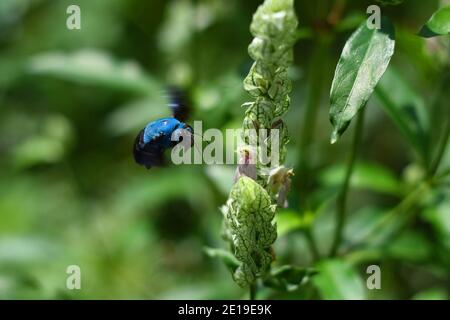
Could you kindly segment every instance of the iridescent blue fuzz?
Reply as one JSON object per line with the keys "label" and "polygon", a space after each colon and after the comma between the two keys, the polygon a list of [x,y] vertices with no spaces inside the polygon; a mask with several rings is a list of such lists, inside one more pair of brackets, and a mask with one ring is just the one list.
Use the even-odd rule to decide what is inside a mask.
{"label": "iridescent blue fuzz", "polygon": [[187,129],[188,127],[186,124],[174,118],[162,118],[149,123],[144,130],[143,142],[144,144],[148,143],[152,141],[159,140],[159,143],[165,148],[173,147],[174,145],[171,139],[172,133],[176,132],[177,133],[176,129]]}
{"label": "iridescent blue fuzz", "polygon": [[177,94],[172,93],[172,102],[170,105],[174,113],[174,117],[164,118],[150,122],[138,135],[135,140],[133,153],[136,162],[141,165],[145,166],[148,169],[155,166],[159,166],[163,165],[163,156],[165,150],[173,147],[182,141],[184,136],[187,134],[190,139],[192,146],[193,142],[193,131],[191,127],[180,120],[186,115],[186,106],[187,106],[181,98],[181,95],[178,91]]}

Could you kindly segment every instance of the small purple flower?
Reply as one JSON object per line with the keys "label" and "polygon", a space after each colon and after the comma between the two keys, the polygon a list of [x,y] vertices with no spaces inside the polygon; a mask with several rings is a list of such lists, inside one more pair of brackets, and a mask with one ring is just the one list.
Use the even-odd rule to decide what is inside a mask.
{"label": "small purple flower", "polygon": [[238,165],[234,177],[234,183],[242,176],[246,176],[254,180],[258,179],[257,178],[256,161],[256,150],[249,146],[245,146],[241,148],[240,147],[239,151]]}

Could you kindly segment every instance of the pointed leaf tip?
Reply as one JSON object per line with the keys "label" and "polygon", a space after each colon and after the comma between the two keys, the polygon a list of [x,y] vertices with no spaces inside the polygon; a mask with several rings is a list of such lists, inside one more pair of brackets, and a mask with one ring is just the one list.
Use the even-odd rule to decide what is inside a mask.
{"label": "pointed leaf tip", "polygon": [[383,16],[381,20],[381,29],[372,29],[368,27],[366,22],[363,22],[347,41],[344,47],[335,71],[330,94],[330,120],[336,133],[332,135],[331,143],[336,142],[339,136],[343,134],[360,109],[364,107],[372,94],[374,89],[384,73],[394,52],[395,44],[395,30],[393,25],[388,18]]}
{"label": "pointed leaf tip", "polygon": [[330,142],[331,144],[335,144],[339,138],[339,134],[338,134],[337,130],[334,130],[332,134],[331,135]]}

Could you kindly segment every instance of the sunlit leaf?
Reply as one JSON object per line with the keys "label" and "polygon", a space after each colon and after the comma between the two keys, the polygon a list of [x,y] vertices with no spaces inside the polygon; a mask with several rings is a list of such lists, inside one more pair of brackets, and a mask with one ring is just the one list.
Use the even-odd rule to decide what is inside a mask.
{"label": "sunlit leaf", "polygon": [[88,85],[95,85],[113,89],[119,89],[136,93],[148,95],[152,94],[156,95],[160,95],[163,91],[157,82],[143,71],[135,62],[129,61],[120,62],[115,60],[108,54],[104,52],[91,49],[85,49],[69,54],[57,52],[48,52],[37,55],[30,59],[29,69],[32,73],[48,75],[75,82]]}
{"label": "sunlit leaf", "polygon": [[332,143],[336,142],[348,126],[353,118],[361,108],[363,108],[371,95],[376,85],[385,71],[394,52],[395,40],[395,31],[393,26],[387,18],[382,17],[381,29],[369,29],[365,22],[354,32],[345,45],[336,69],[330,94],[330,120],[333,126],[333,131],[331,139]]}
{"label": "sunlit leaf", "polygon": [[63,158],[70,146],[70,143],[73,137],[73,130],[70,123],[65,117],[57,115],[53,115],[48,117],[43,121],[41,131],[29,135],[19,144],[14,149],[12,154],[15,165],[20,168],[24,168],[38,164],[49,164],[56,163]]}
{"label": "sunlit leaf", "polygon": [[58,248],[56,243],[48,239],[36,237],[8,237],[4,236],[0,238],[0,265],[16,263],[28,263],[38,261],[46,261],[57,253]]}
{"label": "sunlit leaf", "polygon": [[359,276],[352,266],[341,260],[325,260],[317,265],[318,274],[313,277],[312,281],[319,291],[322,298],[329,300],[337,300],[341,299],[348,300],[358,300],[365,299],[366,295],[362,279]]}
{"label": "sunlit leaf", "polygon": [[435,192],[433,200],[426,209],[422,212],[422,216],[427,222],[431,224],[437,235],[446,248],[450,249],[450,193],[441,193]]}
{"label": "sunlit leaf", "polygon": [[311,224],[313,219],[313,214],[308,212],[301,216],[300,213],[292,210],[282,210],[276,214],[275,219],[277,226],[277,232],[279,237],[283,236],[291,232],[302,228],[307,226]]}
{"label": "sunlit leaf", "polygon": [[233,184],[233,179],[235,172],[236,168],[235,166],[219,165],[208,165],[205,171],[207,175],[220,191],[225,195],[227,195]]}
{"label": "sunlit leaf", "polygon": [[108,132],[116,136],[132,133],[137,134],[140,129],[144,128],[147,123],[151,121],[159,118],[171,116],[171,112],[167,105],[168,103],[163,94],[159,95],[152,97],[127,103],[108,115],[105,122],[105,127]]}
{"label": "sunlit leaf", "polygon": [[425,236],[418,232],[410,231],[403,232],[392,241],[387,244],[384,255],[390,257],[399,259],[403,261],[412,261],[416,262],[425,261],[431,257],[432,251],[432,244]]}
{"label": "sunlit leaf", "polygon": [[419,33],[423,37],[427,38],[442,35],[448,35],[450,32],[450,5],[439,9],[439,10],[434,13],[427,23],[423,26]]}
{"label": "sunlit leaf", "polygon": [[[365,163],[357,163],[355,166],[350,183],[353,188],[365,189],[386,194],[399,195],[402,191],[402,185],[392,172],[391,172],[386,168],[375,164]],[[323,185],[331,187],[340,187],[344,178],[346,168],[344,164],[339,164],[328,168],[322,172],[319,178]]]}
{"label": "sunlit leaf", "polygon": [[352,244],[359,243],[365,239],[378,225],[385,215],[387,211],[382,209],[373,207],[367,207],[363,209],[356,212],[350,216],[346,225],[344,229],[344,235],[346,242]]}

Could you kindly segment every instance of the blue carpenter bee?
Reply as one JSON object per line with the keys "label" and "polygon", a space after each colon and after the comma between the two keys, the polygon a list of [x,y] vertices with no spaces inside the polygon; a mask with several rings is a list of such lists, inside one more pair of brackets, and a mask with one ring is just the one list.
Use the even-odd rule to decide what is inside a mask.
{"label": "blue carpenter bee", "polygon": [[164,163],[164,151],[173,147],[178,144],[183,140],[183,136],[190,138],[191,146],[193,145],[193,128],[184,122],[187,117],[189,109],[184,95],[179,89],[171,88],[169,92],[171,102],[169,105],[172,110],[173,117],[162,118],[148,123],[146,127],[140,131],[135,140],[133,151],[135,162],[149,169],[156,166],[162,166]]}

